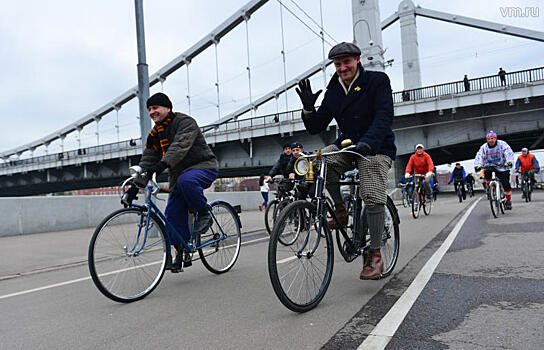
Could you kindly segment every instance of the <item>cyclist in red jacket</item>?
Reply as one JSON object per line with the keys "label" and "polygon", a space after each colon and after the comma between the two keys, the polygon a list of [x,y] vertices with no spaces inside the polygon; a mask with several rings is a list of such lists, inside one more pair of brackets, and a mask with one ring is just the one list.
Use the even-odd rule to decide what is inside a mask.
{"label": "cyclist in red jacket", "polygon": [[432,199],[431,198],[432,193],[430,185],[430,180],[432,179],[434,166],[433,162],[429,154],[425,152],[422,144],[418,144],[416,147],[416,152],[411,156],[406,168],[405,173],[405,177],[408,178],[411,176],[412,170],[415,175],[424,175],[425,177],[424,186],[426,195],[428,199]]}

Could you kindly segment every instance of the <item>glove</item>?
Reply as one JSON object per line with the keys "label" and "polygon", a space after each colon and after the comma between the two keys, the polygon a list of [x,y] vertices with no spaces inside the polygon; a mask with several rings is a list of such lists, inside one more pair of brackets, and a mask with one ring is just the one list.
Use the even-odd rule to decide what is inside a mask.
{"label": "glove", "polygon": [[480,166],[476,166],[475,169],[477,171],[479,171],[483,168]]}
{"label": "glove", "polygon": [[512,163],[511,162],[507,162],[503,165],[505,165],[505,167],[511,167],[512,165]]}
{"label": "glove", "polygon": [[374,155],[375,154],[372,149],[370,145],[364,142],[360,141],[361,142],[358,142],[354,150],[364,156],[370,155]]}
{"label": "glove", "polygon": [[411,177],[410,173],[405,173],[405,178],[407,179]]}
{"label": "glove", "polygon": [[167,164],[163,161],[162,160],[160,161],[146,169],[147,175],[150,179],[151,178],[153,174],[159,175],[167,168]]}
{"label": "glove", "polygon": [[315,103],[322,90],[320,90],[314,94],[312,91],[309,79],[302,79],[298,84],[298,88],[295,89],[300,98],[303,105],[304,110],[311,111],[315,110]]}
{"label": "glove", "polygon": [[450,181],[449,180],[448,185],[452,183],[452,181]]}
{"label": "glove", "polygon": [[424,175],[427,177],[432,176],[433,172],[428,172]]}
{"label": "glove", "polygon": [[122,198],[121,202],[126,208],[127,204],[130,205],[131,205],[133,200],[138,199],[137,195],[139,191],[139,189],[137,186],[133,185],[130,186],[130,187],[125,193]]}

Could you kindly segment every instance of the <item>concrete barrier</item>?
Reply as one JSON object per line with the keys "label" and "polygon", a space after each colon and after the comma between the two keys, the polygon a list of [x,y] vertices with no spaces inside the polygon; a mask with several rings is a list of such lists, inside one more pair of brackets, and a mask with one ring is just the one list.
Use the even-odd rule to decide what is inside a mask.
{"label": "concrete barrier", "polygon": [[[0,227],[0,236],[16,235],[87,228],[96,226],[110,213],[121,208],[119,196],[64,196],[42,197],[8,197],[0,198],[0,210],[3,214],[2,223]],[[242,211],[257,210],[263,200],[259,191],[250,191],[246,192],[209,192],[205,194],[209,202],[216,200],[225,200],[234,206],[240,204]],[[158,196],[165,201],[155,201],[163,211],[166,205],[167,195]],[[400,192],[396,188],[391,194],[396,200]],[[270,192],[270,201],[274,195]]]}
{"label": "concrete barrier", "polygon": [[[2,214],[2,222],[0,226],[0,236],[14,235],[55,231],[70,230],[97,226],[107,215],[116,210],[121,208],[119,196],[64,196],[42,197],[8,197],[0,198],[0,210]],[[218,199],[226,200],[233,205],[240,205],[243,210],[256,210],[262,202],[262,196],[258,191],[250,192],[210,192],[205,194],[209,201]],[[159,195],[164,201],[157,201],[156,204],[164,211],[167,195]]]}

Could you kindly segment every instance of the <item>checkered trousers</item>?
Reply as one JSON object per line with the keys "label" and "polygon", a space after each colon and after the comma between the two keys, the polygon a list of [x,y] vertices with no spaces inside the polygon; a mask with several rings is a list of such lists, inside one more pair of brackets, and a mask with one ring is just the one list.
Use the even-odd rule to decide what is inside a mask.
{"label": "checkered trousers", "polygon": [[[360,187],[360,195],[365,204],[370,205],[377,205],[386,204],[387,195],[386,190],[387,174],[392,164],[392,159],[385,155],[380,154],[373,156],[365,156],[368,160],[357,157],[357,166],[358,164]],[[337,154],[326,157],[328,172],[333,169],[340,174],[353,169],[353,165],[352,160],[356,157],[348,154]],[[322,149],[322,152],[331,152],[339,150],[337,146],[333,144]],[[326,179],[329,180],[329,175]]]}

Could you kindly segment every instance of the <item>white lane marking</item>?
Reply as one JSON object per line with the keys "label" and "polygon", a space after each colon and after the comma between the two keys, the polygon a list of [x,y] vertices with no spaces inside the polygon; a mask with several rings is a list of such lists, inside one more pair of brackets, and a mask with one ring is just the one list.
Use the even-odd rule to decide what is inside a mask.
{"label": "white lane marking", "polygon": [[[92,278],[89,276],[59,283],[49,285],[27,290],[22,291],[8,294],[0,296],[0,300],[8,298],[26,294],[40,291],[49,289],[63,286],[76,283],[89,280]],[[109,272],[99,275],[101,276],[105,276],[126,271],[137,268],[139,268],[161,263],[163,262],[161,261],[151,263],[123,269]],[[256,239],[250,241],[242,242],[241,245],[243,245],[251,243],[271,239],[268,237],[264,237]]]}
{"label": "white lane marking", "polygon": [[279,260],[278,262],[277,260],[277,264],[280,264],[285,263],[292,260],[296,259],[298,257],[295,255],[293,256]]}
{"label": "white lane marking", "polygon": [[483,197],[475,201],[463,216],[440,247],[427,262],[407,289],[388,312],[359,346],[357,350],[383,350],[387,345],[395,333],[434,272],[436,268],[460,231],[466,220],[477,204]]}

